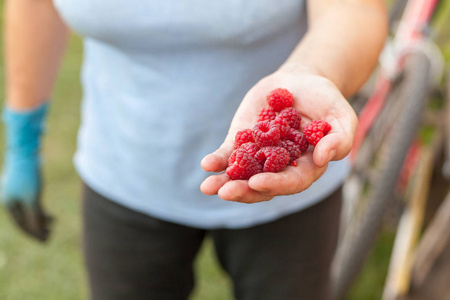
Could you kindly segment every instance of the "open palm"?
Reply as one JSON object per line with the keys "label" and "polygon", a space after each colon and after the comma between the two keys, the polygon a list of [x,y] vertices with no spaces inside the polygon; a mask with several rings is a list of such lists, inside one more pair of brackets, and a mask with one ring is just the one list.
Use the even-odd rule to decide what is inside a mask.
{"label": "open palm", "polygon": [[[305,71],[297,72],[285,72],[278,71],[257,83],[245,96],[232,121],[228,134],[223,144],[213,153],[206,156],[202,161],[201,166],[205,171],[222,172],[221,174],[209,176],[201,185],[202,192],[209,195],[217,194],[224,200],[252,203],[269,200],[278,195],[286,195],[298,193],[306,189],[325,172],[329,161],[342,159],[349,153],[357,125],[357,119],[354,111],[332,82],[322,77]],[[251,128],[256,124],[261,108],[267,107],[266,94],[277,88],[286,88],[294,95],[295,99],[293,106],[302,113],[302,127],[313,120],[325,120],[331,125],[332,129],[314,148],[310,147],[297,161],[297,166],[290,166],[278,173],[262,173],[255,175],[248,180],[231,180],[224,171],[228,165],[228,159],[234,149],[234,137],[237,131],[244,129]]]}

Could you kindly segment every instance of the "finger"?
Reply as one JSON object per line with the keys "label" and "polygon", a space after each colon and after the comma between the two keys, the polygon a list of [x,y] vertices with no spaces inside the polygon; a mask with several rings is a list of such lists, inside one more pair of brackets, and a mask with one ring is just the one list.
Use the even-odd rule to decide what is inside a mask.
{"label": "finger", "polygon": [[342,159],[348,155],[351,150],[357,126],[357,118],[352,110],[341,109],[341,113],[340,117],[330,121],[332,128],[331,132],[327,135],[323,137],[315,147],[314,152],[314,162],[318,167],[322,167],[331,162],[329,161]]}
{"label": "finger", "polygon": [[12,203],[7,206],[11,216],[12,216],[13,221],[22,229],[25,230],[26,226],[25,225],[25,219],[21,203],[19,202],[13,201]]}
{"label": "finger", "polygon": [[46,229],[41,232],[38,232],[31,227],[30,227],[27,215],[26,210],[22,204],[22,203],[18,201],[14,201],[12,204],[8,205],[8,209],[12,218],[18,227],[25,233],[29,236],[36,239],[40,241],[45,241],[48,235],[48,230]]}
{"label": "finger", "polygon": [[38,201],[37,204],[36,210],[35,210],[37,218],[39,231],[37,233],[41,240],[45,242],[48,238],[50,234],[51,230],[51,226],[54,221],[54,217],[46,213],[45,211],[40,204],[40,201]]}
{"label": "finger", "polygon": [[35,207],[31,207],[26,205],[24,207],[24,214],[26,226],[33,232],[38,232],[40,227],[39,216],[38,218],[37,212]]}
{"label": "finger", "polygon": [[33,236],[39,241],[44,243],[47,242],[48,238],[49,238],[50,234],[51,231],[47,228],[43,228],[38,232],[34,232]]}
{"label": "finger", "polygon": [[228,159],[234,149],[234,145],[232,141],[228,138],[227,138],[225,142],[214,152],[205,156],[201,162],[201,166],[205,171],[210,172],[219,172],[224,170],[228,165]]}
{"label": "finger", "polygon": [[352,146],[352,142],[351,138],[343,133],[333,133],[327,135],[321,139],[314,149],[313,158],[314,163],[319,167],[323,167],[331,161],[334,160],[338,160],[344,158],[350,151]]}
{"label": "finger", "polygon": [[45,211],[41,210],[40,211],[40,221],[43,225],[44,223],[46,227],[51,226],[55,219],[52,215],[47,214]]}
{"label": "finger", "polygon": [[19,228],[29,236],[43,242],[47,240],[50,233],[49,227],[51,223],[53,218],[45,213],[40,207],[39,205],[35,206],[24,205],[20,200],[14,200],[9,206],[8,204],[8,209],[12,218]]}
{"label": "finger", "polygon": [[219,190],[226,182],[230,181],[230,180],[229,176],[224,173],[222,173],[222,174],[209,176],[209,177],[204,180],[200,186],[200,189],[204,194],[209,195],[213,195],[217,194]]}
{"label": "finger", "polygon": [[271,196],[282,195],[289,195],[301,192],[310,186],[325,172],[327,165],[321,167],[317,167],[312,160],[312,152],[307,152],[302,157],[297,160],[297,167],[289,166],[281,172],[277,173],[260,173],[250,178],[249,183],[250,188],[263,194]]}
{"label": "finger", "polygon": [[48,239],[50,232],[50,223],[52,218],[46,215],[43,211],[39,205],[31,207],[27,205],[24,210],[25,214],[26,224],[32,235],[34,237],[40,241],[44,242]]}
{"label": "finger", "polygon": [[246,203],[254,203],[271,200],[274,197],[251,189],[248,184],[248,180],[233,180],[235,181],[230,181],[220,188],[218,192],[219,197],[225,200]]}

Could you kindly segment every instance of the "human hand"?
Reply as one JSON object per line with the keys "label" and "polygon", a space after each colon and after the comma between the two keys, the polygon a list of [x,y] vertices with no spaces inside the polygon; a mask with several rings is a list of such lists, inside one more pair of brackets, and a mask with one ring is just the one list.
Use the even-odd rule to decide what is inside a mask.
{"label": "human hand", "polygon": [[43,210],[40,204],[41,184],[41,180],[40,171],[38,165],[39,160],[37,156],[19,157],[10,154],[5,156],[5,165],[2,173],[1,190],[1,198],[3,203],[8,210],[16,224],[25,232],[35,238],[41,241],[45,241],[48,237],[50,231],[49,227],[51,219]]}
{"label": "human hand", "polygon": [[314,148],[310,147],[297,161],[297,166],[289,166],[284,170],[278,173],[262,173],[254,175],[248,180],[231,180],[225,171],[217,175],[209,176],[201,185],[201,191],[208,195],[218,194],[223,200],[251,203],[266,201],[278,195],[288,195],[298,193],[306,189],[324,173],[330,161],[343,159],[350,152],[357,125],[357,118],[352,108],[333,83],[309,70],[305,69],[295,71],[283,69],[276,72],[257,83],[245,96],[232,121],[228,134],[223,144],[214,153],[207,155],[200,164],[205,171],[220,172],[226,169],[228,165],[228,159],[234,149],[234,138],[237,131],[249,128],[253,128],[257,121],[259,112],[263,107],[267,107],[266,96],[269,92],[277,88],[286,88],[295,96],[294,107],[302,113],[302,127],[313,120],[325,120],[331,125],[332,129]]}
{"label": "human hand", "polygon": [[40,135],[42,128],[42,122],[45,112],[45,107],[42,107],[34,112],[19,113],[6,109],[3,114],[3,119],[5,123],[7,146],[4,157],[4,162],[1,181],[1,198],[2,202],[8,210],[16,224],[26,233],[32,237],[40,241],[45,241],[49,237],[51,218],[43,210],[40,203],[41,186],[40,165],[39,142]]}

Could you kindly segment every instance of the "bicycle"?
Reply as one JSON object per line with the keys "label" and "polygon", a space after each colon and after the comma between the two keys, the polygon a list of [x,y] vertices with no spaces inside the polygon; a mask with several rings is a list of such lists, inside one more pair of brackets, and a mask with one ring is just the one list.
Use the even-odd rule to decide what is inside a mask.
{"label": "bicycle", "polygon": [[[377,237],[387,210],[399,201],[395,198],[402,194],[404,198],[418,198],[411,202],[416,206],[414,211],[423,211],[424,199],[429,186],[425,183],[413,191],[411,186],[426,179],[432,169],[432,164],[443,142],[442,124],[431,122],[426,125],[434,128],[431,140],[425,143],[423,137],[416,138],[421,131],[430,93],[436,90],[443,75],[444,62],[440,51],[431,39],[429,25],[441,0],[416,0],[400,1],[394,3],[390,19],[392,26],[399,15],[403,12],[393,38],[387,43],[380,60],[380,66],[371,92],[367,95],[362,94],[357,98],[366,100],[360,112],[356,101],[354,105],[359,114],[360,123],[351,155],[352,171],[344,185],[345,204],[343,214],[342,231],[332,271],[333,285],[333,299],[342,299],[359,273]],[[401,263],[399,268],[392,267],[405,251],[394,249],[393,260],[384,293],[383,299],[393,299],[407,292],[409,279],[405,277],[406,264],[411,264],[411,260]],[[410,235],[409,250],[419,234],[421,221],[419,216]],[[427,157],[426,162],[419,162],[419,158]],[[398,278],[402,278],[402,283],[398,283]],[[434,120],[442,119],[434,116]]]}

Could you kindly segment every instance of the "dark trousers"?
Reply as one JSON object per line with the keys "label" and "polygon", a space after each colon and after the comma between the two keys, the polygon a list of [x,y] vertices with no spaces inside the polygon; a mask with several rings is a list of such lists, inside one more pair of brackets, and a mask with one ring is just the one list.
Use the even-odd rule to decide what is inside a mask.
{"label": "dark trousers", "polygon": [[341,201],[341,189],[337,191],[327,199],[303,211],[289,215],[278,220],[249,228],[236,230],[222,229],[207,231],[162,221],[128,209],[103,197],[88,187],[84,186],[83,200],[84,234],[84,251],[92,300],[187,300],[194,286],[193,261],[206,234],[212,237],[218,258],[222,266],[232,279],[236,300],[327,300],[330,266],[337,242]]}

